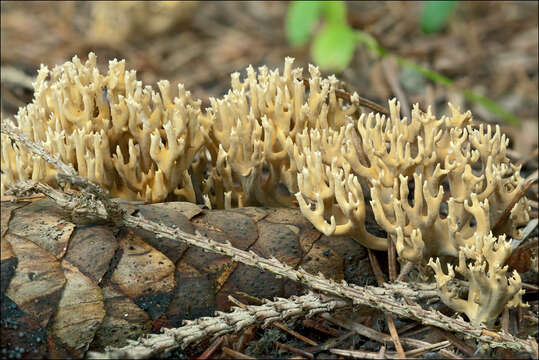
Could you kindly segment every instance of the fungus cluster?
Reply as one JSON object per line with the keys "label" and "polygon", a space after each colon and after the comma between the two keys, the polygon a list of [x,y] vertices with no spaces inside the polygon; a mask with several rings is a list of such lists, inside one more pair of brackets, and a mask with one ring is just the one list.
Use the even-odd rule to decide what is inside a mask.
{"label": "fungus cluster", "polygon": [[[284,206],[295,206],[293,194],[298,191],[298,174],[305,166],[305,157],[298,152],[297,143],[306,140],[311,129],[318,129],[321,133],[330,128],[337,129],[343,126],[359,108],[353,104],[345,105],[334,96],[338,80],[333,76],[327,79],[321,78],[319,70],[311,65],[309,69],[310,74],[309,89],[306,88],[302,79],[302,69],[292,69],[293,59],[287,57],[282,75],[276,70],[270,71],[263,65],[257,74],[251,66],[247,70],[247,77],[242,83],[239,72],[232,74],[232,89],[221,99],[210,98],[211,106],[208,112],[213,118],[213,125],[206,143],[209,156],[206,163],[211,163],[209,175],[203,191],[205,196],[210,199],[210,203],[220,207],[234,205],[242,206],[253,205]],[[331,153],[325,148],[326,158],[337,156],[338,152]],[[209,188],[214,189],[214,195],[210,194]],[[333,141],[325,137],[321,141]]]}
{"label": "fungus cluster", "polygon": [[[492,323],[506,304],[520,304],[521,283],[518,274],[507,281],[502,265],[511,252],[504,237],[495,238],[491,233],[494,227],[513,238],[519,238],[519,228],[529,220],[527,198],[519,199],[506,221],[502,215],[523,187],[518,167],[512,165],[506,155],[508,141],[499,128],[474,124],[470,112],[462,113],[450,105],[451,115],[436,119],[429,109],[425,113],[415,106],[409,119],[400,117],[400,105],[394,100],[389,102],[390,116],[361,113],[358,94],[353,94],[347,102],[337,96],[338,80],[333,76],[322,78],[316,66],[309,66],[309,80],[304,79],[302,68],[292,69],[293,59],[287,57],[283,71],[248,67],[246,79],[241,80],[239,72],[232,74],[231,90],[220,99],[210,98],[211,106],[203,112],[198,101],[179,84],[177,97],[171,98],[169,82],[159,81],[159,93],[137,81],[135,71],[125,71],[125,61],[110,61],[107,75],[99,74],[94,53],[84,65],[77,57],[51,71],[43,66],[36,77],[34,101],[20,110],[16,117],[19,130],[74,167],[83,176],[107,189],[113,197],[151,202],[170,200],[203,201],[208,207],[223,208],[257,205],[298,207],[310,222],[325,235],[348,235],[370,249],[386,250],[388,239],[369,233],[364,220],[370,214],[395,243],[400,259],[421,263],[433,257],[459,258],[457,271],[470,280],[469,301],[458,299],[445,285],[454,274],[450,266],[448,276],[442,272],[439,261],[432,263],[444,301],[476,322]],[[1,190],[18,180],[31,179],[55,185],[55,169],[2,135]]]}
{"label": "fungus cluster", "polygon": [[[461,247],[459,254],[458,266],[454,269],[468,281],[468,293],[466,299],[462,298],[454,287],[449,286],[455,277],[455,273],[451,264],[448,264],[448,275],[444,273],[439,258],[435,263],[431,257],[428,264],[435,272],[435,276],[442,300],[449,306],[459,312],[466,314],[472,324],[477,325],[483,323],[489,327],[493,326],[496,319],[506,307],[528,306],[522,303],[522,296],[524,291],[521,287],[521,278],[515,269],[511,278],[506,278],[508,267],[505,263],[511,254],[511,241],[506,241],[505,235],[495,238],[490,234],[486,236],[474,235],[474,244]],[[471,264],[467,263],[466,259],[472,259]]]}
{"label": "fungus cluster", "polygon": [[[309,162],[298,177],[310,181],[309,187],[301,186],[297,197],[303,213],[326,235],[351,235],[365,246],[384,250],[386,239],[366,233],[364,221],[367,206],[366,197],[370,195],[369,204],[377,222],[394,240],[400,257],[414,263],[435,256],[458,256],[459,248],[473,243],[475,235],[487,236],[523,186],[518,167],[511,165],[505,154],[508,141],[497,125],[494,131],[491,126],[474,128],[470,112],[463,114],[450,105],[452,115],[436,119],[429,110],[425,113],[414,107],[411,120],[400,118],[398,104],[392,99],[389,103],[391,116],[387,118],[378,114],[362,114],[356,122],[352,119],[337,131],[329,128],[327,138],[338,139],[332,146],[312,140],[320,138],[322,134],[318,129],[308,132],[312,141],[306,141],[301,153],[316,160]],[[513,208],[510,218],[499,226],[512,237],[519,238],[518,227],[528,222],[527,201],[524,197]],[[325,148],[340,155],[324,160]]]}
{"label": "fungus cluster", "polygon": [[[62,161],[73,164],[80,175],[110,191],[111,196],[132,200],[139,199],[149,202],[165,201],[170,194],[182,197],[189,201],[195,201],[193,187],[187,172],[195,155],[204,143],[204,135],[210,126],[201,115],[200,101],[194,101],[180,83],[177,97],[171,99],[169,82],[164,80],[158,83],[160,94],[136,80],[136,71],[125,71],[125,61],[110,61],[107,75],[100,74],[96,66],[96,56],[91,52],[85,65],[76,57],[51,71],[42,65],[37,77],[33,102],[19,111],[15,118],[18,129],[32,140],[42,144],[50,153],[59,155]],[[2,179],[2,193],[6,186],[17,180],[30,179],[54,185],[56,170],[43,160],[14,144],[2,134]]]}

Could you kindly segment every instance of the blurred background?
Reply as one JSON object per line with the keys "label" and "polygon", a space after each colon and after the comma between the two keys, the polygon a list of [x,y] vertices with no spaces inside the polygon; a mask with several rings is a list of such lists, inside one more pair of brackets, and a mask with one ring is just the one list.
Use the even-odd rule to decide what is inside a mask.
{"label": "blurred background", "polygon": [[538,2],[487,2],[406,1],[376,2],[293,2],[259,1],[203,2],[173,1],[24,2],[1,2],[1,116],[10,116],[32,99],[32,80],[41,63],[50,67],[68,61],[74,54],[85,60],[89,51],[95,52],[102,71],[106,71],[108,61],[113,58],[126,59],[128,69],[137,69],[139,81],[152,85],[161,79],[180,82],[206,105],[210,96],[222,96],[229,89],[230,73],[243,70],[249,65],[282,68],[285,56],[292,56],[306,70],[309,63],[318,64],[326,75],[334,73],[343,81],[342,87],[387,107],[388,98],[397,97],[401,102],[404,116],[417,101],[423,109],[431,104],[438,115],[448,113],[447,102],[472,111],[476,120],[500,124],[513,142],[510,156],[521,159],[537,155],[538,83]]}

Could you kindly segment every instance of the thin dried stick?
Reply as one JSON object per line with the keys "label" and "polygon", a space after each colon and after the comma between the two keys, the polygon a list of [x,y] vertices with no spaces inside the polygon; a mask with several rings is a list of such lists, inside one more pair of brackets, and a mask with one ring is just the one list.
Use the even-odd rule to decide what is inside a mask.
{"label": "thin dried stick", "polygon": [[[340,317],[334,316],[324,313],[319,316],[333,323],[355,332],[360,335],[383,344],[392,341],[391,337],[388,335],[375,330],[362,324]],[[432,345],[424,341],[407,337],[399,338],[403,344],[416,348],[422,348],[430,346]],[[453,352],[446,350],[441,350],[440,354],[447,358],[459,359],[459,357]]]}
{"label": "thin dried stick", "polygon": [[[398,335],[395,324],[394,325],[394,320],[391,314],[386,312],[384,313],[389,330],[399,358],[403,359],[407,357],[406,356]],[[378,262],[374,253],[371,249],[368,249],[368,253],[371,265],[377,280],[378,284],[381,285],[385,282],[383,275]],[[388,237],[389,241],[392,242],[390,238]]]}
{"label": "thin dried stick", "polygon": [[227,347],[223,347],[222,350],[225,354],[232,358],[237,359],[255,360],[255,358],[239,352]]}
{"label": "thin dried stick", "polygon": [[384,275],[380,267],[377,259],[372,249],[367,249],[368,253],[368,255],[373,272],[378,283],[380,285],[385,283],[385,280]]}
{"label": "thin dried stick", "polygon": [[329,339],[325,342],[319,348],[320,351],[327,351],[330,349],[334,348],[347,340],[354,335],[355,335],[355,331],[350,331],[338,337]]}
{"label": "thin dried stick", "polygon": [[314,358],[314,355],[311,353],[307,351],[284,344],[277,341],[277,342],[274,343],[280,348],[286,351],[297,354],[301,355],[307,358],[312,359]]}
{"label": "thin dried stick", "polygon": [[413,269],[414,264],[411,262],[406,262],[402,268],[396,280],[398,281],[402,281],[405,276]]}
{"label": "thin dried stick", "polygon": [[300,334],[286,326],[280,322],[274,322],[273,326],[274,325],[284,331],[297,338],[298,339],[303,341],[313,346],[317,346],[319,344],[314,341]]}
{"label": "thin dried stick", "polygon": [[432,352],[440,350],[445,348],[451,345],[451,342],[446,340],[438,343],[432,344],[419,348],[408,351],[405,353],[407,357],[416,357],[427,352]]}
{"label": "thin dried stick", "polygon": [[458,349],[470,357],[473,357],[475,350],[463,341],[455,336],[455,335],[441,329],[436,329],[436,331],[448,340]]}
{"label": "thin dried stick", "polygon": [[415,322],[413,322],[404,325],[398,328],[398,330],[399,334],[403,335],[407,332],[413,329],[419,325]]}
{"label": "thin dried stick", "polygon": [[379,352],[369,352],[358,350],[335,349],[334,349],[330,349],[329,351],[334,354],[349,357],[361,359],[381,359],[380,354]]}
{"label": "thin dried stick", "polygon": [[[526,283],[522,283],[522,287],[526,289],[531,290],[535,292],[539,291],[539,286]],[[519,308],[520,310],[520,307]]]}
{"label": "thin dried stick", "polygon": [[343,335],[338,331],[323,324],[319,321],[312,319],[303,319],[302,323],[304,327],[309,327],[329,336],[336,337]]}
{"label": "thin dried stick", "polygon": [[383,344],[387,342],[391,341],[391,338],[387,335],[369,327],[359,323],[341,317],[333,316],[326,314],[321,314],[320,317],[335,324],[344,328],[355,332],[360,335]]}
{"label": "thin dried stick", "polygon": [[245,328],[255,325],[268,326],[278,320],[286,320],[293,319],[299,316],[313,316],[319,313],[323,313],[350,306],[350,302],[310,292],[306,295],[298,297],[294,296],[289,299],[278,298],[273,301],[266,300],[264,305],[245,305],[244,308],[233,307],[229,313],[218,312],[216,317],[204,317],[191,321],[186,321],[184,326],[173,329],[163,329],[163,334],[150,334],[145,338],[140,338],[136,341],[128,340],[128,345],[121,348],[107,348],[104,353],[88,352],[88,359],[151,358],[178,348],[185,348],[190,345],[198,343],[208,338],[216,337],[231,333],[236,333]]}
{"label": "thin dried stick", "polygon": [[[404,344],[408,346],[412,346],[418,348],[424,347],[431,346],[428,342],[416,339],[404,337],[401,339]],[[440,349],[439,351],[440,355],[444,357],[444,358],[455,359],[463,359],[455,353],[451,351],[444,349]],[[407,355],[408,357],[408,352]]]}
{"label": "thin dried stick", "polygon": [[199,360],[206,360],[211,358],[215,353],[222,345],[224,340],[225,339],[221,336],[214,340],[214,342],[196,359]]}
{"label": "thin dried stick", "polygon": [[517,308],[516,323],[516,327],[517,333],[516,332],[517,336],[521,331],[523,323],[523,309],[520,307]]}
{"label": "thin dried stick", "polygon": [[[273,325],[286,332],[300,340],[305,342],[312,346],[316,346],[319,344],[314,341],[298,333],[282,323],[277,321],[276,320],[273,324]],[[246,305],[242,303],[238,300],[229,295],[228,299],[237,306],[244,308]],[[255,299],[258,300],[259,304],[263,304],[263,300]]]}
{"label": "thin dried stick", "polygon": [[395,281],[397,277],[397,269],[396,250],[394,242],[392,240],[390,235],[388,234],[387,238],[388,248],[387,252],[388,256],[388,264],[389,280],[391,281]]}
{"label": "thin dried stick", "polygon": [[[231,257],[235,261],[299,282],[312,289],[341,298],[349,299],[356,305],[365,305],[401,316],[419,321],[425,325],[430,325],[461,333],[494,347],[500,347],[527,352],[537,357],[537,342],[531,337],[527,340],[520,339],[510,334],[494,332],[471,324],[461,319],[454,319],[446,316],[435,310],[426,310],[417,304],[409,305],[399,297],[405,295],[411,299],[426,295],[425,284],[407,284],[396,282],[379,287],[350,285],[329,280],[320,275],[313,275],[301,269],[294,269],[274,258],[268,259],[263,258],[254,253],[235,248],[229,243],[222,244],[197,234],[190,234],[178,229],[155,223],[144,218],[130,215],[120,209],[116,202],[105,197],[98,200],[95,191],[96,185],[84,183],[78,175],[72,176],[64,175],[63,178],[74,183],[80,183],[82,192],[79,196],[56,190],[47,185],[30,181],[20,182],[13,187],[15,191],[23,190],[40,192],[52,199],[60,206],[73,212],[90,217],[92,216],[108,220],[112,218],[126,226],[134,227],[152,232],[157,236],[184,242],[211,252]],[[46,151],[37,143],[31,151],[46,159]],[[21,144],[31,143],[30,139],[20,136]],[[3,125],[1,130],[13,139]]]}
{"label": "thin dried stick", "polygon": [[[377,112],[384,114],[388,116],[390,115],[388,111],[382,106],[372,101],[362,97],[358,96],[359,100],[358,105],[365,107]],[[336,88],[335,93],[336,97],[340,98],[352,104],[352,96],[347,92],[343,90],[337,89]],[[308,79],[303,79],[303,84],[308,90],[310,86]]]}
{"label": "thin dried stick", "polygon": [[508,332],[510,332],[510,316],[509,309],[506,307],[503,312],[501,320],[502,326],[503,331]]}
{"label": "thin dried stick", "polygon": [[384,313],[387,322],[390,334],[394,344],[397,351],[398,358],[403,359],[407,358],[406,357],[404,350],[400,341],[392,315],[389,313]]}
{"label": "thin dried stick", "polygon": [[247,343],[253,339],[255,335],[256,328],[255,326],[251,326],[247,328],[246,328],[240,336],[238,340],[235,345],[236,350],[239,351],[243,351]]}

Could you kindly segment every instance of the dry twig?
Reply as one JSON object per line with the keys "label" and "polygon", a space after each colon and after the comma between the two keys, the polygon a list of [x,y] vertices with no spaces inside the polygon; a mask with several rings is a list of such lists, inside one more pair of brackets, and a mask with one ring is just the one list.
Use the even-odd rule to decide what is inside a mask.
{"label": "dry twig", "polygon": [[409,351],[405,353],[406,357],[416,357],[427,352],[431,352],[443,349],[451,345],[451,342],[446,340],[435,344],[431,344],[423,347],[412,350]]}
{"label": "dry twig", "polygon": [[467,344],[463,341],[458,338],[454,335],[446,331],[440,329],[436,329],[436,331],[444,337],[454,345],[454,346],[465,354],[471,357],[474,355],[474,349],[473,349]]}
{"label": "dry twig", "polygon": [[289,352],[298,354],[307,358],[312,359],[314,358],[314,355],[311,353],[307,351],[284,344],[277,341],[277,342],[274,343],[280,348],[284,350]]}
{"label": "dry twig", "polygon": [[414,264],[410,262],[406,262],[401,268],[400,272],[396,280],[399,281],[403,281],[404,277],[413,269]]}
{"label": "dry twig", "polygon": [[212,344],[196,359],[199,360],[206,360],[211,358],[215,353],[222,345],[225,338],[221,336],[214,340]]}
{"label": "dry twig", "polygon": [[[340,317],[334,317],[325,313],[321,315],[321,317],[333,323],[355,332],[360,335],[383,344],[390,342],[392,338],[386,334],[380,332],[359,323]],[[427,342],[407,337],[399,338],[403,344],[419,349],[428,348],[433,345]],[[445,349],[440,351],[440,354],[447,358],[454,358],[452,359],[460,358],[454,353]],[[428,351],[434,351],[433,349]],[[406,353],[407,356],[410,356]]]}
{"label": "dry twig", "polygon": [[[365,107],[377,112],[384,114],[389,117],[390,113],[382,106],[372,101],[362,97],[358,96],[359,100],[358,105]],[[336,88],[335,93],[336,97],[340,98],[350,103],[352,102],[352,96],[347,92],[343,90],[337,89]],[[310,86],[308,79],[303,79],[303,84],[308,90]]]}
{"label": "dry twig", "polygon": [[318,344],[314,341],[300,334],[286,326],[280,322],[275,322],[274,325],[284,331],[297,338],[298,339],[303,341],[313,346],[317,346]]}
{"label": "dry twig", "polygon": [[[393,316],[389,313],[384,313],[386,320],[394,345],[397,351],[398,357],[402,359],[406,357],[395,326]],[[368,249],[368,253],[372,269],[376,277],[377,281],[380,286],[385,282],[383,275],[378,262],[374,253],[371,249]],[[392,259],[387,259],[390,263],[396,259],[393,255]],[[391,252],[392,246],[389,246],[388,251],[388,256]],[[390,266],[390,279],[392,275],[391,266]],[[392,243],[392,240],[388,237],[388,242]]]}
{"label": "dry twig", "polygon": [[351,304],[347,301],[310,292],[306,295],[287,299],[280,298],[273,301],[268,301],[263,305],[247,305],[243,308],[233,307],[231,312],[227,313],[218,312],[216,317],[205,317],[190,321],[186,321],[184,326],[174,329],[163,329],[163,334],[151,334],[146,338],[142,338],[136,341],[129,341],[128,345],[122,348],[109,348],[103,353],[89,352],[88,358],[103,359],[136,358],[141,359],[159,355],[178,348],[184,348],[208,338],[220,336],[230,333],[236,333],[252,325],[260,325],[267,326],[278,320],[288,320],[302,315],[311,316],[323,312],[331,311],[338,308],[343,308]]}
{"label": "dry twig", "polygon": [[238,359],[254,360],[256,359],[245,354],[239,352],[227,347],[223,347],[222,349],[223,353],[231,358]]}
{"label": "dry twig", "polygon": [[358,350],[335,349],[334,349],[330,349],[329,351],[334,354],[349,357],[363,359],[383,359],[383,357],[380,357],[380,353],[373,352],[369,352]]}
{"label": "dry twig", "polygon": [[321,315],[322,318],[342,327],[355,332],[360,335],[383,344],[387,342],[391,341],[391,338],[387,335],[378,331],[367,326],[341,317],[333,316],[326,314]]}
{"label": "dry twig", "polygon": [[[314,341],[302,335],[291,329],[287,326],[281,322],[275,321],[273,325],[295,337],[300,340],[305,342],[313,346],[317,346],[318,344]],[[228,296],[229,301],[230,301],[241,308],[244,308],[246,305],[242,303],[238,300],[232,297],[233,296]],[[263,302],[256,298],[257,302],[260,306]]]}
{"label": "dry twig", "polygon": [[388,264],[389,280],[394,282],[397,278],[397,267],[396,252],[396,248],[394,243],[392,240],[390,235],[388,234],[387,238],[388,248],[387,252],[388,256]]}
{"label": "dry twig", "polygon": [[329,336],[336,337],[343,335],[338,331],[325,325],[319,321],[312,319],[304,319],[301,324],[305,327],[309,327]]}

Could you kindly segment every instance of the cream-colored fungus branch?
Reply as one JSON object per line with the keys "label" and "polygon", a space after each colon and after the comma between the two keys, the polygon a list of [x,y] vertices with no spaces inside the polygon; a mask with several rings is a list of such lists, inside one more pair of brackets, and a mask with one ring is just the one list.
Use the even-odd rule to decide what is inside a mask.
{"label": "cream-colored fungus branch", "polygon": [[[204,143],[204,134],[208,132],[210,121],[201,115],[200,102],[192,99],[190,93],[179,84],[177,97],[171,98],[169,82],[165,80],[158,82],[160,94],[137,81],[135,71],[125,71],[125,61],[110,61],[107,75],[100,74],[96,66],[96,56],[90,52],[88,59],[84,64],[75,56],[72,61],[56,67],[51,71],[43,65],[36,78],[34,99],[32,103],[20,109],[16,117],[18,129],[32,140],[41,143],[50,153],[59,155],[62,161],[72,164],[81,175],[109,190],[112,196],[133,200],[138,199],[154,202],[163,201],[171,196],[195,201],[193,186],[187,172],[195,155]],[[55,169],[11,142],[6,136],[2,134],[2,194],[6,186],[17,180],[31,179],[55,185]]]}
{"label": "cream-colored fungus branch", "polygon": [[[365,211],[372,211],[378,224],[393,237],[400,257],[409,261],[416,262],[443,255],[457,257],[460,247],[473,243],[475,234],[487,235],[523,186],[518,167],[512,166],[505,154],[508,141],[501,133],[498,126],[494,132],[490,126],[473,128],[470,112],[463,114],[451,106],[452,115],[438,120],[429,111],[425,113],[414,107],[411,120],[401,119],[399,105],[393,99],[389,102],[391,116],[387,118],[378,114],[362,114],[358,120],[348,115],[343,137],[331,128],[325,129],[339,144],[330,146],[318,141],[321,132],[317,129],[305,134],[311,138],[297,143],[301,156],[295,155],[298,163],[305,157],[303,169],[298,174],[299,191],[296,195],[302,210],[318,229],[328,235],[351,235],[365,246],[376,249],[385,249],[385,239],[368,234],[364,228]],[[513,238],[519,238],[518,228],[529,221],[527,200],[523,198],[513,208],[511,217],[501,226]],[[325,160],[322,154],[335,148],[340,149],[340,155]],[[365,208],[365,195],[370,195],[369,208]]]}
{"label": "cream-colored fungus branch", "polygon": [[[469,282],[467,298],[462,298],[449,284],[455,277],[455,273],[451,264],[448,265],[448,274],[444,273],[439,258],[435,262],[431,259],[428,264],[434,269],[436,279],[442,301],[457,311],[466,314],[472,324],[477,325],[484,324],[489,327],[493,326],[495,321],[503,311],[505,307],[529,306],[522,303],[523,290],[520,276],[515,269],[511,278],[506,278],[508,266],[504,264],[511,254],[511,241],[506,241],[505,236],[495,238],[490,234],[485,236],[475,235],[473,245],[464,246],[460,249],[458,266],[454,269]],[[467,259],[471,259],[472,263],[467,263]]]}
{"label": "cream-colored fungus branch", "polygon": [[[335,94],[337,80],[334,76],[324,80],[315,66],[309,66],[310,77],[308,91],[302,81],[302,69],[292,69],[293,58],[287,58],[282,76],[278,70],[271,71],[262,66],[257,73],[251,66],[247,70],[247,77],[241,82],[239,73],[232,74],[232,89],[221,99],[210,98],[211,106],[208,112],[214,116],[213,126],[206,143],[210,158],[205,161],[212,164],[209,170],[208,183],[212,186],[213,194],[206,185],[203,191],[210,199],[212,203],[222,206],[226,192],[230,192],[234,205],[294,206],[294,197],[290,195],[298,191],[297,180],[297,173],[303,166],[302,160],[299,164],[293,154],[303,159],[293,146],[311,129],[340,128],[346,121],[346,117],[356,112],[358,108],[354,103],[346,105]],[[333,149],[325,149],[325,158],[330,159],[339,154],[338,142],[334,142]],[[328,139],[318,139],[328,145]]]}

